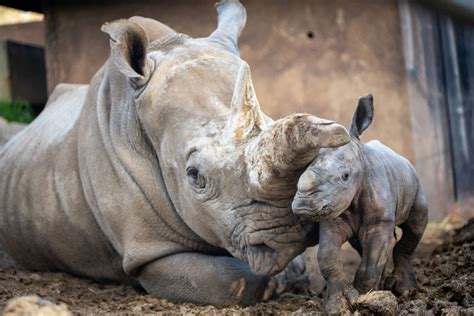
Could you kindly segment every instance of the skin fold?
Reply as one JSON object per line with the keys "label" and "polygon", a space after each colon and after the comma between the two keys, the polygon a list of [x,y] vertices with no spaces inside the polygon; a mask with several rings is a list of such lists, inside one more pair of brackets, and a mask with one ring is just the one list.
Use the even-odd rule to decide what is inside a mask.
{"label": "skin fold", "polygon": [[291,274],[275,276],[308,246],[317,243],[317,224],[303,223],[290,210],[299,177],[322,147],[337,147],[351,141],[347,130],[339,124],[307,114],[296,114],[274,121],[262,112],[254,90],[248,64],[239,57],[238,38],[245,25],[246,11],[238,1],[224,1],[217,4],[218,28],[208,37],[195,39],[176,32],[157,21],[139,16],[104,24],[101,29],[110,36],[110,57],[88,85],[59,85],[52,94],[45,109],[38,118],[0,148],[0,242],[17,263],[29,269],[63,271],[84,277],[139,285],[147,291],[172,301],[219,305],[249,305],[281,293],[291,281]]}
{"label": "skin fold", "polygon": [[[334,149],[323,149],[301,177],[298,183],[298,191],[292,204],[294,213],[304,218],[320,223],[318,260],[321,271],[327,282],[327,290],[325,298],[325,308],[330,313],[338,313],[347,308],[346,298],[352,304],[362,292],[386,288],[400,294],[416,288],[416,278],[410,262],[411,257],[421,238],[427,223],[427,204],[414,168],[407,160],[376,140],[365,144],[359,140],[359,136],[372,123],[373,113],[373,98],[369,95],[360,99],[349,130],[352,138],[350,144]],[[342,244],[348,240],[362,257],[353,283],[343,277],[344,273],[339,252]],[[404,233],[393,249],[394,271],[383,283],[383,273],[390,255],[390,243],[394,236],[395,225],[399,226]]]}

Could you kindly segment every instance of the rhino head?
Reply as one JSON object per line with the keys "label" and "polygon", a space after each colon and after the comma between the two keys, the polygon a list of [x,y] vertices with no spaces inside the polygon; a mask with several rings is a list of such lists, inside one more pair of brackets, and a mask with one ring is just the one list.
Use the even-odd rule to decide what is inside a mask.
{"label": "rhino head", "polygon": [[278,273],[298,254],[307,247],[314,229],[313,224],[301,224],[291,210],[291,203],[300,174],[318,153],[319,148],[340,146],[351,140],[345,128],[337,123],[306,114],[295,114],[274,122],[262,112],[255,93],[248,64],[239,57],[237,41],[246,21],[245,9],[240,3],[231,1],[217,4],[218,27],[209,37],[195,39],[177,33],[155,21],[141,18],[117,21],[103,26],[103,31],[109,34],[111,41],[110,71],[115,73],[111,82],[117,91],[115,103],[128,103],[127,111],[136,111],[137,119],[158,162],[166,190],[174,209],[190,229],[210,245],[224,249],[235,257],[247,262],[254,273],[261,275]]}
{"label": "rhino head", "polygon": [[359,138],[363,131],[369,127],[372,122],[374,111],[372,94],[359,98],[358,104],[349,129],[352,139],[350,143],[340,147],[323,149],[301,176],[297,184],[298,191],[295,195],[292,205],[293,212],[300,217],[319,222],[320,221],[338,217],[350,207],[354,202],[355,197],[359,195],[364,185],[364,179],[368,177],[367,172],[367,163],[364,163],[366,154]]}

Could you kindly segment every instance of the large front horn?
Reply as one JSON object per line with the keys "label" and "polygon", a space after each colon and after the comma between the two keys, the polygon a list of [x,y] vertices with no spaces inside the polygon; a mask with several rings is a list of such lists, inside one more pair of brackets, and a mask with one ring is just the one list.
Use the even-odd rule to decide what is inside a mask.
{"label": "large front horn", "polygon": [[246,11],[242,4],[237,0],[224,0],[215,4],[218,14],[218,22],[217,29],[209,36],[209,40],[222,46],[227,50],[239,56],[238,39],[246,23]]}
{"label": "large front horn", "polygon": [[231,112],[224,134],[224,139],[226,143],[235,144],[241,143],[249,138],[258,134],[265,129],[266,124],[264,115],[261,110],[255,92],[252,82],[250,73],[250,69],[247,63],[242,62],[238,72],[234,89],[230,108]]}
{"label": "large front horn", "polygon": [[249,185],[257,191],[260,198],[274,199],[277,197],[283,200],[293,197],[296,190],[296,184],[300,175],[318,153],[320,148],[327,147],[337,147],[350,142],[350,136],[346,129],[338,123],[307,114],[295,114],[276,121],[252,140],[246,148],[245,157],[249,179]]}

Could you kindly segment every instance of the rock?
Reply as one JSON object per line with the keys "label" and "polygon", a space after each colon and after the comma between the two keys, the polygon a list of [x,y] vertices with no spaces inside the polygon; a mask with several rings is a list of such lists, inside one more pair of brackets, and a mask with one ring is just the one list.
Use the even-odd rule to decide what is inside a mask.
{"label": "rock", "polygon": [[72,313],[70,312],[65,304],[61,304],[57,305],[47,300],[43,299],[36,295],[32,295],[28,296],[23,296],[12,299],[8,301],[6,306],[3,312],[3,316],[31,315],[40,316],[72,316]]}
{"label": "rock", "polygon": [[359,310],[364,309],[368,309],[370,312],[379,314],[388,315],[396,315],[398,306],[397,300],[395,296],[392,292],[388,291],[374,291],[360,296],[357,300],[355,304]]}

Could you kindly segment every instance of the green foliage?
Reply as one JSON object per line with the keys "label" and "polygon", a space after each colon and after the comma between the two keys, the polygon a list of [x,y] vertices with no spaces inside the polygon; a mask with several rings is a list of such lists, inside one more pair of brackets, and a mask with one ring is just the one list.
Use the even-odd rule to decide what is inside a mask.
{"label": "green foliage", "polygon": [[5,101],[0,101],[0,116],[11,122],[30,123],[35,117],[32,107],[27,101],[17,101],[13,102]]}

